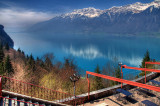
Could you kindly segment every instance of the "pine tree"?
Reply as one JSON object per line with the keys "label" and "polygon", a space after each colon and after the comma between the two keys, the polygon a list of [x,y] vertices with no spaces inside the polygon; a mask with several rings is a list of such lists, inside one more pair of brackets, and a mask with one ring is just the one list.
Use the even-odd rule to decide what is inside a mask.
{"label": "pine tree", "polygon": [[36,62],[38,64],[40,64],[40,60],[39,57],[37,57]]}
{"label": "pine tree", "polygon": [[[102,83],[102,78],[101,77],[97,77],[96,75],[95,79],[94,88],[97,90],[104,88],[104,87]],[[95,70],[95,74],[96,73],[100,74],[100,70],[98,64]]]}
{"label": "pine tree", "polygon": [[143,68],[145,68],[145,62],[152,60],[150,59],[150,55],[148,49],[145,54],[140,67]]}
{"label": "pine tree", "polygon": [[4,44],[0,43],[0,49],[3,49],[3,45]]}
{"label": "pine tree", "polygon": [[120,67],[117,66],[116,71],[115,69],[116,78],[121,78],[121,72]]}
{"label": "pine tree", "polygon": [[13,72],[12,64],[11,63],[10,56],[8,55],[5,60],[4,67],[5,73],[6,71],[8,75]]}
{"label": "pine tree", "polygon": [[[141,65],[140,66],[141,68],[145,68],[145,62],[150,61],[151,61],[149,51],[147,50],[142,61]],[[145,72],[143,71],[138,75],[142,76],[145,75]],[[146,74],[150,73],[151,72],[146,72]]]}
{"label": "pine tree", "polygon": [[0,75],[4,74],[4,63],[2,61],[0,64]]}
{"label": "pine tree", "polygon": [[33,72],[35,69],[35,62],[33,57],[32,54],[31,54],[28,60],[29,69],[32,69]]}
{"label": "pine tree", "polygon": [[64,68],[67,69],[76,70],[77,68],[77,66],[72,58],[64,58]]}
{"label": "pine tree", "polygon": [[51,59],[48,57],[46,57],[44,62],[47,69],[49,68],[50,69],[53,65]]}
{"label": "pine tree", "polygon": [[4,56],[3,47],[0,46],[0,64],[3,60]]}
{"label": "pine tree", "polygon": [[10,49],[8,43],[6,43],[5,48],[7,51]]}
{"label": "pine tree", "polygon": [[[121,71],[119,66],[118,65],[115,71],[116,78],[121,78]],[[115,82],[116,85],[120,83],[116,82]]]}
{"label": "pine tree", "polygon": [[25,55],[24,51],[22,51],[22,54]]}
{"label": "pine tree", "polygon": [[17,51],[20,53],[21,53],[21,49],[19,47]]}
{"label": "pine tree", "polygon": [[70,67],[70,60],[68,58],[64,58],[65,62],[64,61],[64,66],[66,69]]}
{"label": "pine tree", "polygon": [[44,64],[43,60],[38,57],[37,56],[36,63],[38,65],[39,65],[44,68],[45,65]]}

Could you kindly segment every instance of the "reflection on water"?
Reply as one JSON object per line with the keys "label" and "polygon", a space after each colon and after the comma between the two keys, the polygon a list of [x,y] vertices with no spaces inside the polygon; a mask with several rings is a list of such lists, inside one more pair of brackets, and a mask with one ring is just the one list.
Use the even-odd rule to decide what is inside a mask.
{"label": "reflection on water", "polygon": [[129,64],[133,66],[137,66],[141,64],[142,58],[143,57],[135,56],[137,55],[127,56],[127,55],[122,57],[119,53],[115,51],[111,51],[109,50],[105,53],[104,54],[99,51],[101,50],[97,50],[99,49],[93,46],[89,46],[84,48],[75,49],[77,48],[75,48],[71,45],[69,48],[65,48],[63,47],[64,52],[75,57],[77,57],[86,59],[93,60],[98,58],[102,58],[107,59],[110,61],[112,61],[116,58],[119,61],[123,61],[125,63]]}
{"label": "reflection on water", "polygon": [[95,46],[90,46],[83,48],[76,49],[72,47],[72,45],[68,48],[64,48],[64,51],[68,54],[72,55],[72,56],[86,59],[92,60],[98,58],[106,58],[106,56],[99,51],[98,48],[94,47]]}
{"label": "reflection on water", "polygon": [[[144,37],[107,37],[99,38],[101,37],[93,38],[78,38],[80,39],[74,38],[70,39],[64,38],[60,39],[56,38],[47,39],[33,38],[34,37],[27,35],[29,34],[21,34],[21,36],[17,34],[11,34],[13,39],[15,42],[15,48],[19,47],[23,50],[28,54],[32,53],[35,57],[38,56],[42,56],[44,53],[53,52],[57,60],[62,61],[63,61],[64,57],[73,56],[78,66],[84,70],[93,71],[98,63],[101,68],[103,66],[108,62],[116,61],[115,60],[116,57],[117,61],[121,62],[124,64],[131,66],[136,66],[138,67],[140,65],[146,51],[147,50],[149,50],[152,59],[160,60],[160,48],[159,50],[160,43],[160,39],[151,37],[150,38]],[[81,73],[85,75],[85,71]]]}

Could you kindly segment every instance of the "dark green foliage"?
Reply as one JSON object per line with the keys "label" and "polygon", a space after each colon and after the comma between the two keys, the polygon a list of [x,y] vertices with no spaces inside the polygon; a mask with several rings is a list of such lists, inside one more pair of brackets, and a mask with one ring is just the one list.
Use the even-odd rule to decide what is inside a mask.
{"label": "dark green foliage", "polygon": [[21,49],[19,47],[17,51],[20,53],[21,53]]}
{"label": "dark green foliage", "polygon": [[32,54],[31,54],[28,60],[29,70],[30,68],[33,72],[35,69],[35,62],[33,57]]}
{"label": "dark green foliage", "polygon": [[8,75],[13,72],[13,70],[11,62],[9,55],[8,55],[5,60],[4,64],[4,68],[5,72],[7,72]]}
{"label": "dark green foliage", "polygon": [[46,67],[51,68],[53,66],[51,58],[49,58],[48,56],[46,57],[44,62]]}
{"label": "dark green foliage", "polygon": [[5,48],[7,51],[10,49],[8,43],[6,43]]}
{"label": "dark green foliage", "polygon": [[24,51],[22,51],[22,54],[25,55]]}
{"label": "dark green foliage", "polygon": [[[93,79],[95,80],[94,87],[97,91],[98,90],[104,88],[104,87],[102,83],[102,78],[101,77],[97,77],[97,76]],[[98,64],[95,70],[95,74],[96,73],[100,74],[100,70]]]}
{"label": "dark green foliage", "polygon": [[27,54],[26,59],[29,60],[29,56]]}
{"label": "dark green foliage", "polygon": [[74,70],[78,67],[77,66],[74,61],[73,59],[69,58],[64,58],[65,62],[64,63],[64,68],[67,69],[69,68]]}
{"label": "dark green foliage", "polygon": [[4,72],[4,63],[3,61],[4,57],[3,46],[4,45],[0,44],[0,74],[2,75]]}
{"label": "dark green foliage", "polygon": [[4,63],[2,61],[0,64],[0,75],[4,74]]}
{"label": "dark green foliage", "polygon": [[3,61],[4,55],[3,49],[0,49],[0,63]]}
{"label": "dark green foliage", "polygon": [[65,69],[66,68],[70,66],[70,60],[66,58],[63,60],[65,60],[64,65]]}
{"label": "dark green foliage", "polygon": [[135,79],[139,78],[138,74],[135,78]]}
{"label": "dark green foliage", "polygon": [[150,56],[149,51],[147,50],[142,61],[141,65],[140,66],[141,68],[145,68],[145,62],[152,60],[150,58]]}
{"label": "dark green foliage", "polygon": [[72,61],[71,59],[70,64],[71,69],[75,70],[77,67],[77,66],[73,60]]}
{"label": "dark green foliage", "polygon": [[43,60],[38,57],[37,56],[36,63],[36,64],[42,67],[43,69],[45,66]]}
{"label": "dark green foliage", "polygon": [[[150,61],[151,61],[149,51],[147,50],[142,61],[141,65],[140,66],[141,68],[145,68],[145,62]],[[143,71],[138,75],[142,76],[145,75],[145,72]],[[146,72],[147,74],[151,72]]]}
{"label": "dark green foliage", "polygon": [[4,44],[0,43],[0,49],[3,49],[3,45]]}
{"label": "dark green foliage", "polygon": [[121,72],[120,67],[117,66],[116,71],[115,69],[116,78],[121,78]]}
{"label": "dark green foliage", "polygon": [[0,64],[2,62],[4,57],[4,53],[2,43],[0,46]]}
{"label": "dark green foliage", "polygon": [[39,66],[40,63],[40,61],[39,57],[37,57],[36,62]]}
{"label": "dark green foliage", "polygon": [[40,64],[40,66],[45,68],[46,70],[51,71],[53,67],[53,63],[52,62],[54,58],[54,57],[53,53],[48,53],[46,54],[42,57],[43,61],[41,59],[39,60]]}
{"label": "dark green foliage", "polygon": [[[116,78],[121,78],[121,71],[119,66],[117,66],[117,69],[116,67],[115,72]],[[119,82],[115,82],[114,81],[115,85],[119,84]]]}

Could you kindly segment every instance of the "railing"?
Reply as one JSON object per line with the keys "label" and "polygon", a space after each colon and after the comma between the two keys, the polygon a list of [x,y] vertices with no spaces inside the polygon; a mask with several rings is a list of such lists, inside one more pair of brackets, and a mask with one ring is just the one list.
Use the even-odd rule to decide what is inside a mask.
{"label": "railing", "polygon": [[46,100],[51,101],[57,102],[58,103],[75,104],[83,104],[84,98],[74,98],[74,96],[70,94],[58,91],[57,91],[43,87],[29,83],[21,81],[16,79],[10,78],[5,76],[0,76],[1,77],[2,77],[2,90],[6,90],[7,91],[16,93],[24,95],[29,96],[32,98],[37,98]]}
{"label": "railing", "polygon": [[11,106],[19,106],[17,105],[18,103],[16,102],[19,102],[19,104],[23,103],[24,104],[28,104],[28,106],[32,105],[39,106],[43,106],[45,105],[35,104],[37,103],[32,103],[24,101],[11,98],[5,97],[0,96],[0,99],[4,100],[2,102],[1,100],[1,105],[4,106],[10,106],[9,102],[10,100],[14,102],[10,103],[13,105]]}
{"label": "railing", "polygon": [[[146,69],[147,64],[158,65],[160,65],[160,62],[145,62],[145,67]],[[145,84],[146,82],[146,70],[145,72]]]}
{"label": "railing", "polygon": [[[132,81],[122,79],[109,76],[105,75],[92,72],[86,71],[86,78],[88,81],[88,98],[89,100],[90,92],[90,85],[89,87],[90,83],[90,82],[88,78],[88,75],[91,75],[106,79],[118,82],[125,83],[129,85],[130,85],[143,88],[155,91],[160,92],[160,87],[158,87],[150,85],[140,83]],[[122,85],[121,87],[123,87]]]}

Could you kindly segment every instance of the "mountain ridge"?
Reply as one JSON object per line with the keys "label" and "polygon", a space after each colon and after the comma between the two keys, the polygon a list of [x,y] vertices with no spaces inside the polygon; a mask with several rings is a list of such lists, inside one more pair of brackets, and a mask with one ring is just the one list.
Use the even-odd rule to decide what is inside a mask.
{"label": "mountain ridge", "polygon": [[0,43],[4,45],[7,44],[12,48],[14,47],[14,43],[12,39],[10,37],[4,30],[4,26],[2,25],[0,25]]}
{"label": "mountain ridge", "polygon": [[160,30],[160,25],[156,23],[160,23],[160,11],[160,2],[158,2],[154,1],[154,2],[144,4],[139,2],[136,3],[123,6],[109,8],[104,10],[96,9],[92,7],[82,9],[74,10],[73,12],[64,14],[53,18],[50,20],[39,23],[31,27],[31,32],[38,32],[48,34],[52,33],[53,35],[56,34],[64,34],[68,35],[73,34],[93,34],[97,33],[108,34],[133,34],[147,32],[145,33],[152,32],[159,32]]}

